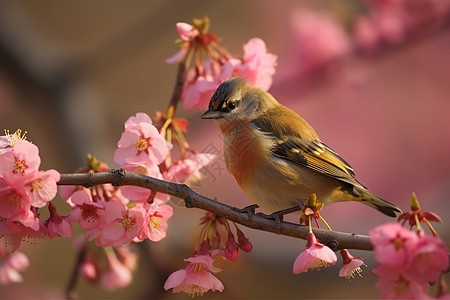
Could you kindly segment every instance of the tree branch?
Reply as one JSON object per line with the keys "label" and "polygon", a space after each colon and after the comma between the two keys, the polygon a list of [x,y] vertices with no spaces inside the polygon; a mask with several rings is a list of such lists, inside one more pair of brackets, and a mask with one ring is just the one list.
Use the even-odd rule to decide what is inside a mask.
{"label": "tree branch", "polygon": [[[252,215],[248,213],[239,211],[232,207],[201,195],[191,190],[187,185],[174,183],[119,169],[100,173],[86,173],[62,174],[58,185],[81,185],[86,187],[90,187],[96,185],[110,183],[116,186],[129,185],[142,187],[183,199],[187,208],[198,208],[224,217],[229,220],[251,228],[297,238],[306,239],[308,232],[308,227],[288,222],[279,222],[257,215]],[[345,233],[320,229],[313,229],[314,233],[321,242],[335,251],[343,249],[373,250],[373,246],[370,242],[368,236],[350,233]]]}

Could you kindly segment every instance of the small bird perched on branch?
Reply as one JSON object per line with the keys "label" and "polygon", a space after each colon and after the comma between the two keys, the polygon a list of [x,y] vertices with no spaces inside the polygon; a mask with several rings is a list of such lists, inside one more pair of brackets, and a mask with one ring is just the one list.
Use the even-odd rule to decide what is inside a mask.
{"label": "small bird perched on branch", "polygon": [[222,83],[215,92],[210,101],[209,108],[202,116],[203,119],[214,119],[224,136],[224,155],[227,169],[233,175],[244,192],[253,202],[265,208],[278,211],[298,206],[302,207],[311,194],[315,193],[320,201],[325,204],[343,201],[358,201],[370,206],[389,216],[394,217],[402,211],[396,206],[372,194],[357,180],[351,166],[329,147],[322,142],[314,130],[305,120],[292,110],[282,105],[270,94],[249,84],[243,78],[233,78]]}

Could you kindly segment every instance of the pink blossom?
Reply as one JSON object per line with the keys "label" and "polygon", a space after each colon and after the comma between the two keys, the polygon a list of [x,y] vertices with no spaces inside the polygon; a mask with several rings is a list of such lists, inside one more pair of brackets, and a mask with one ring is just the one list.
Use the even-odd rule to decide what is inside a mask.
{"label": "pink blossom", "polygon": [[135,117],[131,117],[126,121],[125,130],[122,134],[118,144],[118,148],[115,152],[114,157],[115,162],[121,166],[123,165],[132,164],[158,165],[164,161],[169,153],[170,147],[162,135],[161,136],[156,127],[152,125],[143,113],[138,113]]}
{"label": "pink blossom", "polygon": [[[139,187],[135,186],[122,186],[120,188],[121,192],[125,197],[130,199],[136,202],[143,202],[148,201],[152,191],[146,188]],[[122,166],[125,170],[137,173],[159,179],[163,179],[163,175],[162,175],[158,166],[154,165],[132,164],[134,165],[126,165]]]}
{"label": "pink blossom", "polygon": [[190,41],[194,39],[195,37],[199,36],[199,33],[197,29],[193,26],[187,23],[179,22],[180,23],[176,23],[176,28],[181,39],[185,41]]}
{"label": "pink blossom", "polygon": [[277,56],[267,52],[266,45],[262,39],[258,38],[251,38],[243,47],[244,51],[244,55],[240,64],[235,67],[234,75],[245,78],[249,83],[264,90],[268,90],[272,84],[272,78],[275,73],[275,68],[277,60]]}
{"label": "pink blossom", "polygon": [[397,267],[392,267],[385,265],[381,265],[372,270],[378,276],[379,280],[376,286],[378,290],[379,294],[382,299],[429,299],[428,293],[428,286],[426,282],[419,282],[411,278],[410,274],[402,269]]}
{"label": "pink blossom", "polygon": [[71,197],[71,199],[75,206],[71,211],[68,217],[69,222],[70,221],[79,223],[82,228],[87,231],[89,239],[92,240],[96,238],[101,232],[102,227],[104,224],[105,210],[104,206],[98,203],[92,201],[91,194],[85,190],[81,190],[74,193]]}
{"label": "pink blossom", "polygon": [[436,282],[440,274],[449,269],[449,259],[447,250],[441,239],[433,236],[424,235],[420,237],[418,242],[413,249],[411,249],[408,263],[405,268],[417,281],[424,282]]}
{"label": "pink blossom", "polygon": [[319,269],[322,267],[326,267],[336,264],[337,258],[334,252],[328,247],[320,243],[318,243],[316,238],[313,233],[309,233],[307,238],[308,240],[306,248],[297,258],[294,263],[293,268],[293,273],[296,274],[306,272],[310,269]]}
{"label": "pink blossom", "polygon": [[198,255],[200,256],[191,257],[184,260],[190,262],[186,269],[177,271],[171,274],[165,282],[164,287],[167,290],[173,287],[173,293],[184,292],[192,296],[202,295],[206,292],[210,290],[214,291],[218,290],[222,292],[224,288],[223,284],[214,276],[209,271],[216,272],[221,271],[213,266],[213,260],[210,256],[204,255]]}
{"label": "pink blossom", "polygon": [[98,279],[99,275],[99,267],[97,262],[93,255],[91,253],[87,253],[84,258],[84,259],[79,266],[78,269],[80,273],[84,278],[90,282],[94,282]]}
{"label": "pink blossom", "polygon": [[325,13],[320,13],[304,10],[293,12],[291,20],[294,33],[293,37],[295,48],[295,54],[297,58],[299,66],[302,71],[307,71],[321,66],[345,55],[350,51],[351,47],[350,40],[343,28],[329,15]]}
{"label": "pink blossom", "polygon": [[39,150],[37,146],[25,140],[20,140],[22,141],[16,143],[14,147],[9,151],[4,152],[0,153],[0,176],[4,175],[5,172],[9,172],[17,176],[24,176],[29,175],[38,171],[41,161],[39,155]]}
{"label": "pink blossom", "polygon": [[139,241],[147,238],[155,242],[159,241],[165,238],[168,226],[167,220],[173,215],[173,210],[171,206],[154,202],[154,203],[148,205],[144,224],[144,229],[138,237]]}
{"label": "pink blossom", "polygon": [[27,256],[21,252],[17,251],[9,255],[6,254],[2,255],[4,260],[0,267],[0,284],[7,284],[11,282],[22,282],[23,278],[20,272],[25,270],[29,265],[29,261]]}
{"label": "pink blossom", "polygon": [[133,207],[128,209],[123,203],[116,201],[110,201],[105,203],[105,212],[104,223],[107,224],[102,227],[100,235],[95,240],[97,244],[102,247],[124,245],[130,242],[143,230],[145,210],[140,207]]}
{"label": "pink blossom", "polygon": [[388,223],[383,225],[378,226],[370,231],[369,234],[371,243],[375,246],[375,258],[380,264],[384,264],[392,266],[403,266],[407,264],[410,251],[415,248],[418,242],[419,238],[417,234],[404,228],[399,223]]}
{"label": "pink blossom", "polygon": [[173,64],[182,62],[185,58],[187,53],[187,49],[183,48],[176,53],[170,57],[166,59],[166,63],[169,64]]}
{"label": "pink blossom", "polygon": [[200,109],[204,110],[208,107],[209,101],[217,88],[221,82],[218,80],[210,76],[206,77],[202,76],[198,76],[194,81],[189,83],[184,87],[182,96],[183,102],[183,109],[188,110],[196,109]]}
{"label": "pink blossom", "polygon": [[57,171],[53,170],[46,171],[41,171],[37,173],[37,177],[33,179],[29,186],[30,194],[32,201],[31,205],[39,208],[43,207],[56,196],[57,190],[57,183],[60,179],[60,175]]}
{"label": "pink blossom", "polygon": [[45,223],[48,233],[49,238],[52,239],[58,236],[65,237],[71,237],[73,234],[73,229],[72,224],[63,217],[59,215],[54,204],[50,202],[48,208],[50,215],[49,219]]}
{"label": "pink blossom", "polygon": [[130,269],[120,262],[115,254],[111,249],[106,249],[105,252],[107,260],[107,265],[106,270],[103,271],[100,277],[100,285],[107,290],[112,291],[117,289],[128,285],[132,280],[132,274]]}
{"label": "pink blossom", "polygon": [[198,180],[201,178],[201,174],[198,173],[202,168],[206,166],[216,158],[216,155],[207,153],[195,153],[187,152],[184,160],[175,161],[170,167],[163,175],[165,180],[178,183],[183,183],[190,179],[192,176],[194,180]]}
{"label": "pink blossom", "polygon": [[355,274],[359,275],[361,278],[361,274],[362,270],[360,267],[365,264],[364,263],[362,258],[358,257],[356,257],[356,258],[351,255],[347,249],[344,249],[340,251],[343,259],[343,267],[340,269],[339,274],[340,277],[344,277],[348,279],[353,279],[355,278]]}
{"label": "pink blossom", "polygon": [[4,220],[0,219],[0,236],[3,236],[0,239],[0,248],[2,246],[10,252],[16,251],[19,247],[22,241],[32,241],[35,239],[43,239],[47,238],[47,232],[46,228],[44,224],[39,218],[35,218],[37,225],[37,229],[35,230],[19,222]]}

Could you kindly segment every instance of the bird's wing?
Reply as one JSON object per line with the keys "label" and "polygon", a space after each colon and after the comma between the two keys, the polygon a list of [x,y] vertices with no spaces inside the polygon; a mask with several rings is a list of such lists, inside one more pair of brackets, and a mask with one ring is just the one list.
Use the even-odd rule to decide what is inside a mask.
{"label": "bird's wing", "polygon": [[272,150],[273,155],[279,158],[284,159],[336,179],[358,186],[365,188],[362,184],[357,181],[352,167],[333,150],[318,139],[306,140],[299,137],[297,133],[293,131],[280,134],[276,133],[273,127],[266,122],[262,124],[260,120],[257,122],[253,122],[254,127],[263,132],[275,141]]}

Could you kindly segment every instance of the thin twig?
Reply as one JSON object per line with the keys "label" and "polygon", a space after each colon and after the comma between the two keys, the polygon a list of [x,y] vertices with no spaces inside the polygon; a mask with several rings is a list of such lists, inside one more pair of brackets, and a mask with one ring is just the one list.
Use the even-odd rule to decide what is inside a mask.
{"label": "thin twig", "polygon": [[[142,187],[173,196],[184,200],[186,208],[197,208],[211,212],[217,215],[250,228],[279,234],[297,238],[306,239],[308,231],[307,227],[288,222],[280,222],[257,215],[250,215],[246,212],[239,211],[232,207],[201,195],[191,190],[187,185],[174,183],[119,169],[100,173],[90,173],[62,174],[58,185],[81,185],[87,187],[102,184],[110,183],[117,186],[130,185]],[[374,250],[369,240],[368,236],[350,233],[345,233],[320,229],[314,229],[313,231],[321,243],[325,244],[335,251],[342,249]]]}

